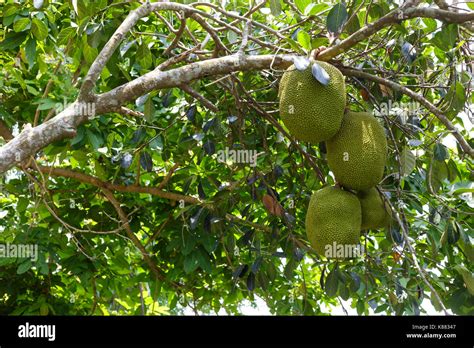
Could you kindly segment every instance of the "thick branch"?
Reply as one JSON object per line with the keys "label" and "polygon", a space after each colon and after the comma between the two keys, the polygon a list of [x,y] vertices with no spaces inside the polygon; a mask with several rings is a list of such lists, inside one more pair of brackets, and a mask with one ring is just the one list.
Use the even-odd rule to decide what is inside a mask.
{"label": "thick branch", "polygon": [[115,32],[106,44],[91,66],[80,89],[79,100],[85,100],[87,96],[92,93],[92,89],[106,64],[116,49],[120,44],[125,36],[136,23],[141,18],[150,13],[151,8],[149,2],[147,2],[130,13]]}
{"label": "thick branch", "polygon": [[329,60],[346,51],[346,50],[388,26],[398,23],[402,20],[414,18],[431,18],[440,20],[449,23],[456,23],[458,24],[470,21],[474,21],[474,12],[466,13],[460,13],[432,8],[428,8],[408,7],[410,8],[397,9],[392,11],[375,22],[364,27],[354,33],[336,45],[325,50],[318,55],[318,59],[326,61]]}
{"label": "thick branch", "polygon": [[451,132],[458,142],[463,151],[472,158],[474,158],[474,151],[466,140],[462,136],[459,131],[445,115],[442,111],[422,96],[403,86],[395,82],[354,69],[344,68],[340,68],[342,73],[347,76],[352,76],[367,79],[389,87],[394,90],[402,93],[417,101],[424,106],[439,119],[440,122]]}
{"label": "thick branch", "polygon": [[176,87],[185,84],[189,84],[191,81],[204,78],[208,76],[223,75],[233,72],[240,71],[263,70],[271,67],[285,68],[292,64],[292,55],[267,55],[253,56],[231,55],[223,57],[205,60],[174,69],[165,71],[155,70],[110,91],[98,96],[98,112],[107,112],[112,108],[134,100],[140,96],[156,89],[160,89]]}
{"label": "thick branch", "polygon": [[[97,97],[98,99],[94,102],[96,115],[112,112],[116,112],[118,107],[148,92],[156,89],[178,87],[191,81],[209,76],[225,74],[236,71],[264,70],[271,67],[278,68],[285,68],[292,64],[292,55],[272,55],[250,56],[231,55],[224,57],[198,62],[174,69],[165,71],[155,70]],[[50,120],[36,127],[24,129],[22,133],[0,148],[0,173],[4,172],[15,165],[23,162],[43,148],[56,141],[69,137],[74,137],[78,126],[88,120],[88,116],[80,114],[80,102],[76,102]]]}
{"label": "thick branch", "polygon": [[5,145],[0,148],[0,173],[4,172],[12,167],[25,161],[35,154],[41,149],[54,142],[62,139],[66,137],[73,137],[76,133],[76,127],[87,120],[87,116],[80,116],[76,114],[76,110],[77,102],[67,108],[62,112],[52,119],[38,126],[33,128],[29,125],[25,126],[20,134],[11,140]]}

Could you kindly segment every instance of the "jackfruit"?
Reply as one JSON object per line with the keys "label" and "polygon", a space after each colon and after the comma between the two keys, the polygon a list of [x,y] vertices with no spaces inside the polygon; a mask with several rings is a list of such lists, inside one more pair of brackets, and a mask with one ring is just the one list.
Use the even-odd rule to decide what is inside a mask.
{"label": "jackfruit", "polygon": [[[278,95],[279,97],[279,108],[281,117],[285,125],[289,131],[296,139],[317,144],[330,138],[339,130],[344,112],[346,101],[346,94],[344,78],[340,71],[333,66],[325,62],[319,61],[312,61],[310,65],[306,70],[302,71],[297,70],[294,65],[290,66],[281,78]],[[329,83],[325,86],[316,80],[312,74],[312,63],[318,64],[327,72],[330,78]]]}
{"label": "jackfruit", "polygon": [[313,249],[319,254],[328,258],[344,259],[358,256],[358,252],[361,222],[361,207],[357,196],[351,193],[335,187],[326,187],[312,194],[307,212],[305,224],[307,237]]}
{"label": "jackfruit", "polygon": [[385,227],[390,224],[390,215],[387,208],[384,200],[381,196],[376,188],[372,188],[365,191],[360,191],[357,193],[361,206],[362,218],[361,229],[375,229]]}
{"label": "jackfruit", "polygon": [[341,128],[334,137],[327,141],[327,156],[328,164],[336,179],[341,185],[347,188],[355,190],[366,190],[378,184],[382,179],[387,156],[387,144],[384,129],[373,116],[368,113],[362,112],[349,112],[344,115]]}

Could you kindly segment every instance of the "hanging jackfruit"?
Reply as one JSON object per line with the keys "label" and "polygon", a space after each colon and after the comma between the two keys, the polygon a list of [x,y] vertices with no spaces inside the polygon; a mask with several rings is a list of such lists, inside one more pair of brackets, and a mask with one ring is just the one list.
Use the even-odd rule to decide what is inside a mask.
{"label": "hanging jackfruit", "polygon": [[349,112],[344,115],[341,127],[335,136],[327,141],[327,158],[329,167],[333,173],[338,183],[347,188],[355,190],[366,190],[378,184],[382,179],[387,156],[387,144],[384,129],[375,117],[365,112]]}
{"label": "hanging jackfruit", "polygon": [[[278,96],[279,94],[280,115],[285,125],[289,131],[296,139],[317,144],[330,138],[339,130],[344,112],[346,101],[346,94],[344,78],[340,71],[330,64],[320,61],[312,61],[310,65],[303,71],[297,70],[294,65],[290,66],[281,78]],[[316,80],[312,73],[312,64],[317,64],[325,70],[329,76],[329,83],[324,85]]]}

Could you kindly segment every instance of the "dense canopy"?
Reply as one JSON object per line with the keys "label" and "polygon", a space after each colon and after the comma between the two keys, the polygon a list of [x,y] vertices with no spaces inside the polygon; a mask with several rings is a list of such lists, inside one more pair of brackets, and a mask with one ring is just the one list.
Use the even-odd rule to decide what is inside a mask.
{"label": "dense canopy", "polygon": [[[426,312],[469,314],[474,313],[473,238],[473,68],[474,4],[448,1],[377,1],[245,0],[198,2],[149,2],[109,0],[8,0],[0,2],[0,277],[0,314],[74,315],[218,313],[238,314],[261,298],[272,314],[321,315],[340,309],[355,314],[418,314]],[[323,144],[312,144],[295,140],[279,117],[278,82],[294,58],[312,55],[337,67],[345,77],[347,110],[375,115],[385,130],[389,157],[379,187],[392,211],[393,221],[389,228],[363,231],[361,239],[366,251],[361,257],[342,261],[325,259],[313,251],[306,238],[305,217],[311,195],[323,186],[335,184]],[[29,245],[38,246],[37,258],[14,257],[13,249]]]}

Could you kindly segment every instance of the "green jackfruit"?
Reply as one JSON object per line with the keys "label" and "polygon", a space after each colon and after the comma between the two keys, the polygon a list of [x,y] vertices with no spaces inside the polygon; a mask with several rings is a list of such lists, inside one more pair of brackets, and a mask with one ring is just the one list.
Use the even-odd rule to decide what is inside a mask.
{"label": "green jackfruit", "polygon": [[359,244],[361,221],[361,209],[359,201],[356,195],[338,188],[332,187],[326,187],[312,194],[306,216],[306,231],[308,240],[317,253],[328,258],[336,258],[340,259],[353,257],[357,256]]}
{"label": "green jackfruit", "polygon": [[387,226],[390,222],[390,216],[386,207],[386,204],[376,188],[372,188],[365,191],[360,191],[357,195],[359,199],[361,206],[362,218],[361,229],[376,229],[381,228]]}
{"label": "green jackfruit", "polygon": [[362,112],[349,112],[344,115],[341,128],[334,137],[327,141],[327,156],[328,164],[336,179],[341,185],[347,188],[355,190],[366,190],[378,184],[382,179],[387,156],[387,144],[384,129],[373,116],[368,113]]}
{"label": "green jackfruit", "polygon": [[294,65],[290,66],[281,78],[279,89],[280,113],[282,119],[285,125],[293,136],[299,140],[317,144],[330,138],[339,130],[344,112],[346,101],[346,95],[344,77],[338,69],[331,65],[325,62],[319,61],[315,63],[318,64],[328,73],[330,80],[327,86],[325,86],[316,80],[312,74],[311,65],[304,71],[297,70]]}

